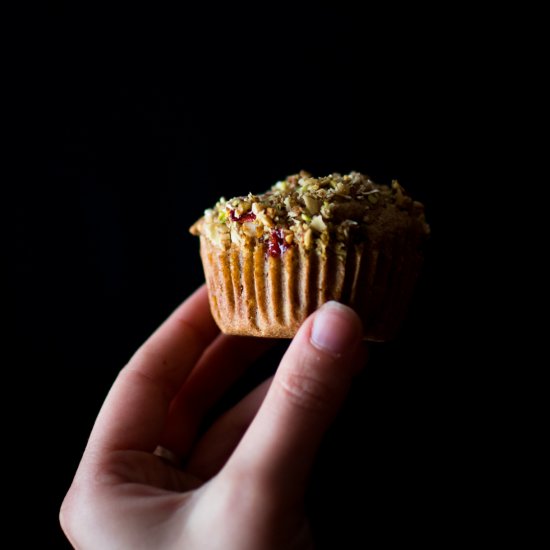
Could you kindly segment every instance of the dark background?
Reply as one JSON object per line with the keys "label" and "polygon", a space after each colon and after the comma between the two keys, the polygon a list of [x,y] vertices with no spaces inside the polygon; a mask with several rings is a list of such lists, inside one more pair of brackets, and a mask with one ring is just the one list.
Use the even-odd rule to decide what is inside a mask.
{"label": "dark background", "polygon": [[[77,12],[61,5],[46,12],[32,43],[27,85],[21,94],[29,119],[23,181],[13,206],[16,253],[12,266],[18,372],[26,394],[27,417],[18,428],[14,445],[29,459],[30,475],[19,483],[27,489],[45,548],[67,547],[57,523],[58,508],[71,480],[98,409],[118,370],[168,313],[204,280],[196,240],[187,229],[220,196],[262,191],[285,176],[304,168],[316,175],[357,170],[384,184],[396,177],[414,197],[424,202],[432,231],[424,273],[407,322],[395,343],[373,347],[369,367],[357,382],[349,402],[327,439],[314,475],[311,495],[313,523],[322,540],[340,539],[343,547],[383,537],[435,542],[441,527],[457,535],[471,518],[453,507],[465,471],[455,465],[470,458],[461,446],[460,416],[467,413],[468,403],[459,399],[460,375],[454,364],[453,306],[459,301],[458,268],[447,258],[453,220],[452,199],[461,180],[459,157],[473,153],[465,142],[457,153],[454,136],[468,123],[464,98],[470,91],[461,60],[444,21],[436,28],[411,27],[408,13],[396,13],[383,21],[319,7],[304,18],[295,13],[222,13],[200,14],[142,13],[138,23],[128,14]],[[259,375],[253,371],[239,389],[250,386]],[[266,363],[273,366],[278,356],[274,353]]]}

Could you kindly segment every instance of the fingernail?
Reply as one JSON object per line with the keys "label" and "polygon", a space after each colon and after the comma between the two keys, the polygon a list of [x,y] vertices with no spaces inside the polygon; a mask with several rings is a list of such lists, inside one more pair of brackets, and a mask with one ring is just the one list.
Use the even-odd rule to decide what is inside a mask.
{"label": "fingernail", "polygon": [[360,321],[355,312],[350,308],[334,301],[331,301],[326,303],[316,312],[313,323],[310,339],[312,344],[317,348],[327,352],[335,356],[339,356],[354,349],[361,337],[362,333],[362,329]]}

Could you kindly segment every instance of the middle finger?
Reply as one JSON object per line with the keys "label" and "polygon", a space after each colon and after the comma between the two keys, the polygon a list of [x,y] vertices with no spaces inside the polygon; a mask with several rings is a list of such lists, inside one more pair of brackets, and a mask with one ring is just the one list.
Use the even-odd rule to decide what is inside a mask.
{"label": "middle finger", "polygon": [[236,336],[220,334],[202,356],[178,394],[172,402],[160,444],[170,450],[180,459],[188,453],[194,441],[203,419],[209,410],[244,372],[248,367],[252,363],[273,345],[274,340],[270,339]]}

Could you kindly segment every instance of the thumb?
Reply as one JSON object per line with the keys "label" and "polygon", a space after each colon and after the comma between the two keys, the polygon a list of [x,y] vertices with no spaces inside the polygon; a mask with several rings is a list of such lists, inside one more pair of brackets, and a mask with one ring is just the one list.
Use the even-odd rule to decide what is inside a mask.
{"label": "thumb", "polygon": [[350,387],[353,374],[357,371],[364,359],[361,322],[353,310],[336,302],[328,302],[304,322],[284,356],[268,393],[259,411],[224,469],[223,474],[246,480],[272,495],[276,494],[280,497],[300,497],[321,440],[343,402]]}

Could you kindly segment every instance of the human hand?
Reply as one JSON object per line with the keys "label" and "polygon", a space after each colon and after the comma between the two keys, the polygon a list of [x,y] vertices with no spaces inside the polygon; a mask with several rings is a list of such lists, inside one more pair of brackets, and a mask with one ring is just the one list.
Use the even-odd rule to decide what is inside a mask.
{"label": "human hand", "polygon": [[[211,316],[205,286],[188,298],[134,355],[116,379],[99,414],[73,482],[61,508],[60,521],[65,534],[77,549],[145,548],[232,549],[310,548],[314,545],[304,511],[304,494],[310,470],[323,435],[343,403],[353,376],[365,362],[360,320],[350,308],[331,302],[306,319],[285,354],[274,377],[261,384],[233,408],[218,418],[204,435],[197,437],[204,415],[238,377],[269,345],[264,339],[233,337],[220,334]],[[158,445],[171,451],[172,462],[154,453]]]}

